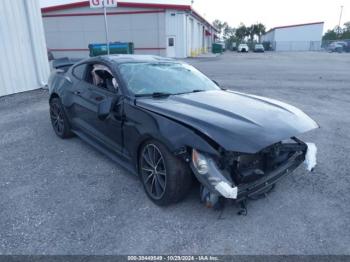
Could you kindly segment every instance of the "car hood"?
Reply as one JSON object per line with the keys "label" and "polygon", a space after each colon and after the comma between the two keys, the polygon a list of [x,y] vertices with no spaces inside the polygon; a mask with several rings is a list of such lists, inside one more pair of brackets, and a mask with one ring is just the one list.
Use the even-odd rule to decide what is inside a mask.
{"label": "car hood", "polygon": [[154,112],[183,123],[201,132],[214,141],[226,150],[231,151],[250,153],[255,153],[270,145],[316,128],[318,128],[317,123],[299,109],[285,103],[271,99],[237,92],[220,90],[214,90],[210,91],[200,92],[180,95],[173,95],[166,98],[138,98],[135,105]]}

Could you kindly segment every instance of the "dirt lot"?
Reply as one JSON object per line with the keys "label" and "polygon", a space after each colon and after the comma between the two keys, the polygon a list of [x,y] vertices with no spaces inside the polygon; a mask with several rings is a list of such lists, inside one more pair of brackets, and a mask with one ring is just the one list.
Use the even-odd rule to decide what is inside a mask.
{"label": "dirt lot", "polygon": [[280,182],[266,199],[248,202],[248,217],[236,216],[238,209],[233,206],[227,207],[219,220],[219,213],[203,207],[199,202],[197,189],[183,202],[167,208],[159,208],[148,200],[138,180],[77,138],[62,140],[56,137],[50,126],[48,115],[47,92],[41,90],[0,98],[0,254],[204,254],[350,254],[350,164],[349,160],[350,144],[350,54],[309,53],[283,53],[247,54],[228,53],[213,59],[187,59],[223,86],[244,92],[267,96],[285,101],[302,109],[320,124],[321,129],[301,136],[304,140],[317,143],[319,151],[318,159],[319,165],[313,174],[307,174],[301,166],[293,175]]}

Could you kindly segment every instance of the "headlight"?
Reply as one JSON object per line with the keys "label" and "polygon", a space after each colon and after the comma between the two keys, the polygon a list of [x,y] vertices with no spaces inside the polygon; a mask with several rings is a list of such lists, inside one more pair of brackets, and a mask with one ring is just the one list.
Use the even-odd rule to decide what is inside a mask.
{"label": "headlight", "polygon": [[192,159],[193,165],[196,169],[199,174],[203,175],[207,173],[208,173],[208,163],[206,157],[202,154],[197,151],[198,150],[193,149],[192,152]]}

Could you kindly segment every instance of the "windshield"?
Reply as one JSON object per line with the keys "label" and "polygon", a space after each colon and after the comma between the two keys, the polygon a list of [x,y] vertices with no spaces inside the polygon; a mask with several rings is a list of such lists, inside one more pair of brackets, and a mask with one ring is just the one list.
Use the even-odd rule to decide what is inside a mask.
{"label": "windshield", "polygon": [[157,93],[177,94],[220,89],[215,83],[192,66],[180,63],[171,63],[166,62],[162,63],[126,63],[120,65],[120,72],[129,90],[136,95],[145,95]]}

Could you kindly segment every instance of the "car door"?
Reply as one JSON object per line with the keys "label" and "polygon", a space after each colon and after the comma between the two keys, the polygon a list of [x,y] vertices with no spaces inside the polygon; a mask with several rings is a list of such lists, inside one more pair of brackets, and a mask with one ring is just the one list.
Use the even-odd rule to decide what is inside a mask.
{"label": "car door", "polygon": [[[90,137],[102,144],[110,150],[118,153],[122,153],[122,140],[123,102],[122,95],[119,88],[105,88],[104,86],[98,85],[93,81],[92,74],[95,66],[98,65],[104,67],[107,65],[95,64],[89,64],[86,71],[85,79],[80,83],[79,90],[79,94],[77,94],[80,98],[76,104],[74,109],[77,121],[76,121],[82,131]],[[114,102],[114,108],[111,113],[106,119],[102,120],[98,119],[98,106],[104,99],[112,99]],[[118,80],[114,76],[115,82],[118,87]],[[109,72],[113,72],[110,69]]]}
{"label": "car door", "polygon": [[85,64],[79,64],[75,66],[72,68],[71,77],[72,85],[66,90],[66,94],[63,98],[65,102],[66,108],[66,112],[69,116],[73,130],[79,128],[79,115],[77,115],[77,107],[83,102],[82,99],[81,95],[84,91],[85,90],[83,81],[84,81],[87,65],[87,64],[83,63]]}

